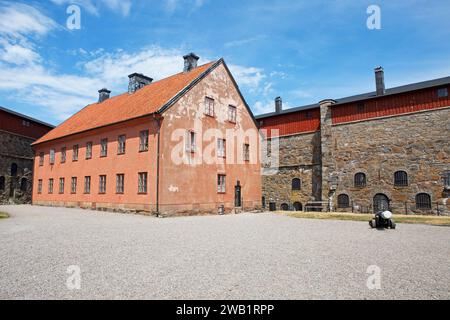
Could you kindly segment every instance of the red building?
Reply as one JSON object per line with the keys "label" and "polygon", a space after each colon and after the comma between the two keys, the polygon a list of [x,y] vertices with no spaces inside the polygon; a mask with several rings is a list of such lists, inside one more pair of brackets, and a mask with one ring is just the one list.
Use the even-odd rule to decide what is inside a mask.
{"label": "red building", "polygon": [[0,107],[0,203],[27,203],[31,201],[32,179],[32,172],[34,155],[30,144],[45,134],[53,128],[53,126],[38,120],[5,108]]}

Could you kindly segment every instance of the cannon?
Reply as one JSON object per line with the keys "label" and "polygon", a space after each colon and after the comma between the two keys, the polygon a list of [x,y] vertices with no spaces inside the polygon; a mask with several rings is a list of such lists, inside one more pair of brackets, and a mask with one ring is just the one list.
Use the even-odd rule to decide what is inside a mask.
{"label": "cannon", "polygon": [[386,228],[394,229],[396,228],[396,224],[392,218],[393,214],[389,211],[381,211],[377,213],[376,213],[374,218],[370,221],[369,220],[369,225],[373,228],[383,228],[388,229]]}

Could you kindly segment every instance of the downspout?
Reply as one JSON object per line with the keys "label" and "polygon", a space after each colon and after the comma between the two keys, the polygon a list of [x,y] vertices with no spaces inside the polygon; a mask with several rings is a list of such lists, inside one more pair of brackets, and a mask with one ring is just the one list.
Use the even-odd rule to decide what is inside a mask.
{"label": "downspout", "polygon": [[159,207],[159,190],[160,170],[160,146],[161,140],[160,142],[161,124],[163,119],[161,115],[159,113],[155,114],[154,113],[154,118],[157,122],[157,150],[156,177],[156,216],[158,217],[160,216]]}

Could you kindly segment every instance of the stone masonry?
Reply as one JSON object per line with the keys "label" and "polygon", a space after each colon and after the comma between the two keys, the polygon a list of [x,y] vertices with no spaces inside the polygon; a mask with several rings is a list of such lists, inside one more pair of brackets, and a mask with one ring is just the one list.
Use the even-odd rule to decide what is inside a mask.
{"label": "stone masonry", "polygon": [[[279,168],[275,175],[263,175],[263,193],[266,203],[275,203],[278,211],[282,204],[287,204],[292,210],[294,202],[300,202],[303,206],[310,201],[322,201],[327,208],[337,211],[373,212],[374,196],[381,194],[386,196],[394,213],[446,214],[450,214],[449,190],[445,188],[443,176],[450,170],[450,146],[448,137],[450,130],[450,107],[413,113],[368,119],[362,121],[333,125],[330,116],[330,110],[333,106],[333,100],[327,100],[320,103],[321,113],[321,130],[315,133],[304,133],[280,137]],[[428,193],[431,197],[431,209],[416,209],[415,198],[418,193]],[[404,187],[394,186],[394,175],[395,171],[405,171],[408,175],[408,185]],[[366,174],[367,182],[365,187],[357,188],[354,184],[354,175],[359,172]],[[339,208],[337,197],[342,194],[349,196],[349,208]],[[291,181],[295,178],[300,178],[302,183],[301,191],[292,191]]]}
{"label": "stone masonry", "polygon": [[31,203],[32,178],[33,158],[33,151],[30,145],[34,140],[32,139],[2,131],[0,131],[0,179],[4,179],[4,189],[0,189],[0,204],[13,203]]}

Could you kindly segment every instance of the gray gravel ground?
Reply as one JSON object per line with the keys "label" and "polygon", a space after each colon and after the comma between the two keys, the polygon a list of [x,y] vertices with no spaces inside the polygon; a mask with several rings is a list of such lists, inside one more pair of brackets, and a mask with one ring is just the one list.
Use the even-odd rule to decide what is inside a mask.
{"label": "gray gravel ground", "polygon": [[[419,225],[400,225],[396,231],[371,231],[367,223],[297,219],[269,214],[257,214],[161,219],[141,216],[104,213],[74,209],[23,206],[0,206],[0,211],[11,213],[11,218],[0,220],[0,299],[251,299],[450,299],[450,228]],[[81,289],[71,291],[66,287],[67,267],[78,264],[81,271]],[[381,267],[381,290],[369,290],[366,285],[367,269],[371,264]]]}

